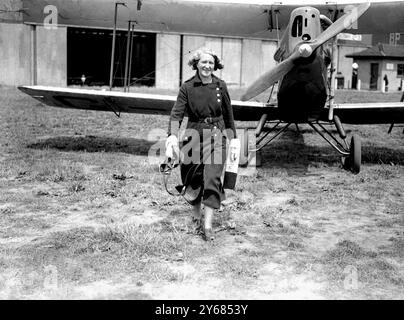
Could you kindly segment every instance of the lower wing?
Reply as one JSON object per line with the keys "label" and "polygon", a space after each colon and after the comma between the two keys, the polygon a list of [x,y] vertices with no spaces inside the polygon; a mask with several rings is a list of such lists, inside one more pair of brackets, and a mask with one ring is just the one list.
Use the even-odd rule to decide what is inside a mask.
{"label": "lower wing", "polygon": [[[69,88],[65,88],[41,86],[21,86],[20,90],[47,105],[56,107],[88,110],[111,111],[117,114],[121,113],[133,113],[152,114],[169,115],[176,100],[176,96],[139,93],[128,93],[113,91],[92,90]],[[263,114],[270,114],[272,119],[276,119],[277,115],[277,110],[276,105],[249,101],[245,102],[232,100],[233,111],[235,120],[250,121],[256,121],[260,119]]]}
{"label": "lower wing", "polygon": [[364,103],[342,104],[334,104],[333,109],[333,114],[338,115],[342,123],[353,124],[381,124],[404,123],[404,102],[384,102],[380,103]]}

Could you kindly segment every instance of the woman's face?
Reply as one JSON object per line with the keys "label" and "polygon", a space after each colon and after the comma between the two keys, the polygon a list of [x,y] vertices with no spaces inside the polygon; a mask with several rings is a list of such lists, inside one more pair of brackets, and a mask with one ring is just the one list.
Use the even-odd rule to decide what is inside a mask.
{"label": "woman's face", "polygon": [[211,76],[213,71],[214,71],[214,58],[210,54],[202,53],[200,59],[197,64],[197,68],[201,77],[207,78]]}

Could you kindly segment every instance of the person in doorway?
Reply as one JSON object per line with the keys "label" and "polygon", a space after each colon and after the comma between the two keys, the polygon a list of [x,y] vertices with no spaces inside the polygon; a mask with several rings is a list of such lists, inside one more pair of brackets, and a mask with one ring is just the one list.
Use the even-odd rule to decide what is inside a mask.
{"label": "person in doorway", "polygon": [[196,72],[194,76],[183,83],[180,89],[176,102],[171,111],[166,148],[166,153],[172,154],[174,150],[179,150],[179,139],[178,132],[185,115],[189,116],[181,150],[181,178],[185,187],[194,190],[198,193],[193,201],[187,201],[193,205],[193,219],[202,232],[202,236],[207,242],[214,239],[212,224],[214,210],[220,208],[220,204],[224,197],[224,191],[221,179],[226,158],[226,139],[235,138],[236,134],[233,112],[231,101],[225,82],[214,75],[213,72],[224,67],[218,56],[212,50],[205,48],[196,51],[188,63]]}
{"label": "person in doorway", "polygon": [[387,75],[385,74],[383,79],[385,86],[385,92],[388,92],[388,87],[389,83]]}

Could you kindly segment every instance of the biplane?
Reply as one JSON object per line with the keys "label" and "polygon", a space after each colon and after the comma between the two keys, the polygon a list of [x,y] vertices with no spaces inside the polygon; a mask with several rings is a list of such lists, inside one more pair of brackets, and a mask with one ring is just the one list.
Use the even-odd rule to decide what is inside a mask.
{"label": "biplane", "polygon": [[[285,11],[289,15],[286,22],[284,13],[276,22],[277,27],[285,29],[274,58],[278,63],[275,67],[267,71],[246,89],[240,101],[232,100],[235,120],[253,122],[257,143],[253,151],[259,151],[284,132],[290,125],[307,124],[341,155],[344,167],[355,173],[359,173],[361,164],[361,145],[359,137],[355,134],[349,140],[342,124],[381,124],[404,123],[404,102],[339,104],[334,102],[335,58],[336,35],[356,24],[355,32],[370,33],[403,27],[404,2],[363,2],[358,4],[338,6],[334,4],[323,4],[317,7],[285,5]],[[109,111],[116,113],[136,113],[169,115],[176,98],[175,96],[123,92],[37,86],[21,86],[20,90],[48,105],[57,107]],[[214,8],[209,15],[214,23],[200,25],[199,33],[209,32],[216,22],[221,23],[223,32],[256,32],[261,27],[264,31],[273,26],[274,14],[278,15],[283,8],[281,4],[256,6],[267,13],[265,20],[258,19],[250,26],[240,26],[239,19],[224,18],[221,20],[214,17],[229,17],[223,10],[242,8],[241,4],[222,5],[218,2],[197,3],[193,8],[191,0],[182,4],[184,10],[188,10],[187,17],[197,21],[199,16],[189,12],[194,8]],[[277,103],[250,101],[272,86],[278,83]],[[155,3],[164,3],[169,14],[171,4],[178,10],[181,1],[144,1],[140,6],[148,14],[158,7]],[[173,30],[186,28],[187,24],[182,20],[176,20],[167,15],[165,24]],[[242,159],[248,159],[249,151],[248,134],[242,140]],[[390,10],[391,15],[381,23],[376,20]],[[336,127],[337,136],[324,125],[329,124]],[[331,19],[321,12],[334,10]],[[243,10],[239,10],[236,17],[242,16]],[[161,11],[158,19],[164,20]],[[195,21],[192,26],[199,25]]]}

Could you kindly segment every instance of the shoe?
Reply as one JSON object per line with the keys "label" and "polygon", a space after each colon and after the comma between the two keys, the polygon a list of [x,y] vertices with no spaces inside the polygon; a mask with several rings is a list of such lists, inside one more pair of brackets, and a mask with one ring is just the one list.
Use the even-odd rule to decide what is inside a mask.
{"label": "shoe", "polygon": [[203,237],[204,240],[207,241],[213,241],[215,239],[213,230],[210,228],[204,228]]}

